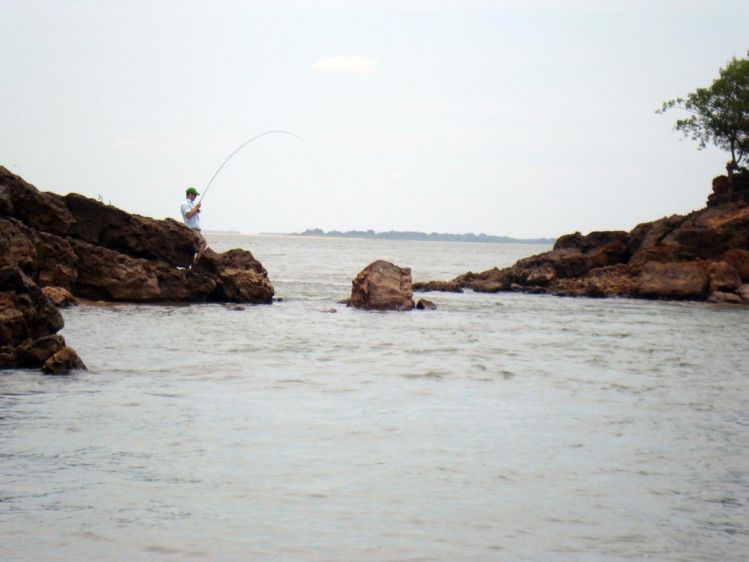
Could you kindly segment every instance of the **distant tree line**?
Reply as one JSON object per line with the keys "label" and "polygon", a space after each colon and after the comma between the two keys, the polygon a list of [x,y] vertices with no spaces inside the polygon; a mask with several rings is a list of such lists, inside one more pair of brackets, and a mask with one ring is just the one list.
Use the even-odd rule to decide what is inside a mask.
{"label": "distant tree line", "polygon": [[550,238],[521,239],[504,236],[495,236],[482,233],[478,234],[470,233],[459,234],[441,233],[428,233],[413,231],[395,231],[377,232],[373,230],[351,230],[343,232],[335,230],[327,231],[317,228],[312,228],[300,233],[291,234],[297,236],[310,236],[344,238],[382,239],[391,240],[410,240],[433,241],[490,243],[516,243],[553,245],[556,239]]}

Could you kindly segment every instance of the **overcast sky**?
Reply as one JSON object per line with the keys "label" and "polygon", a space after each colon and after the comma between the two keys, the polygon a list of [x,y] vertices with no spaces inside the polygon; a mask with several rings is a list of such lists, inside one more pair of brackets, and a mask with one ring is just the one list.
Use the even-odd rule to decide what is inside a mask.
{"label": "overcast sky", "polygon": [[709,85],[724,64],[749,50],[749,3],[745,0],[531,0],[463,1],[413,0],[339,1],[149,1],[137,2],[0,0],[0,163],[41,189],[60,193],[79,192],[146,216],[177,218],[187,185],[202,191],[220,164],[240,143],[267,130],[284,129],[302,136],[308,148],[290,135],[265,135],[236,154],[217,177],[204,199],[203,226],[207,229],[252,232],[292,232],[312,228],[470,232],[523,237],[553,237],[577,230],[631,229],[638,223],[703,207],[713,177],[723,172],[727,155],[714,149],[701,151],[672,128],[678,113],[654,114],[663,101]]}

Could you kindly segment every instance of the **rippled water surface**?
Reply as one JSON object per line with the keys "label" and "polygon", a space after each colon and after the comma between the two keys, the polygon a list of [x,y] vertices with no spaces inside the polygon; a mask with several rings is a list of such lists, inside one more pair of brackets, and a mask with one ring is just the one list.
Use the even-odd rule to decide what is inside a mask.
{"label": "rippled water surface", "polygon": [[64,311],[66,338],[90,368],[70,377],[47,377],[35,372],[0,372],[0,525],[2,560],[329,560],[334,561],[655,560],[745,560],[749,551],[749,310],[708,304],[579,299],[513,294],[428,294],[439,310],[373,314],[341,306],[355,274],[377,257],[412,267],[414,280],[448,279],[466,271],[506,265],[547,248],[526,246],[224,236],[209,237],[213,248],[247,247],[263,262],[282,302],[238,310],[220,305],[167,306],[82,306]]}

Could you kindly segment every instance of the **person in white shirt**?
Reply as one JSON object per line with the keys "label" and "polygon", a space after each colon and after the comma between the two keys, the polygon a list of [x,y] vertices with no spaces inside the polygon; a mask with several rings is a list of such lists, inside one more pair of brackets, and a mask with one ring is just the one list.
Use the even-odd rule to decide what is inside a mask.
{"label": "person in white shirt", "polygon": [[199,250],[195,257],[195,262],[201,257],[207,248],[207,243],[201,232],[200,219],[201,203],[195,203],[195,199],[199,193],[194,187],[188,187],[186,191],[186,197],[181,206],[181,213],[183,218],[184,224],[196,234],[199,240],[200,244]]}

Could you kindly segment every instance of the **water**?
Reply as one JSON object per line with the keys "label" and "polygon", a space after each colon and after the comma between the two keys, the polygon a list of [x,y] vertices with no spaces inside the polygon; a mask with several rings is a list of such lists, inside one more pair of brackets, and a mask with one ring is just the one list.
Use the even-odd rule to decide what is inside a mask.
{"label": "water", "polygon": [[214,249],[248,246],[265,265],[282,303],[236,310],[220,305],[178,306],[82,306],[65,311],[65,336],[90,368],[67,378],[15,371],[0,372],[0,533],[4,561],[66,560],[453,561],[536,560],[745,560],[749,547],[749,483],[748,310],[707,304],[580,299],[514,294],[427,294],[439,310],[402,313],[361,312],[340,305],[356,273],[377,257],[412,267],[414,280],[448,279],[466,271],[506,265],[545,248],[527,246],[216,236],[208,238]]}

